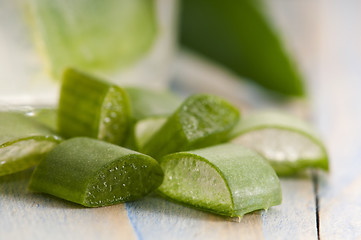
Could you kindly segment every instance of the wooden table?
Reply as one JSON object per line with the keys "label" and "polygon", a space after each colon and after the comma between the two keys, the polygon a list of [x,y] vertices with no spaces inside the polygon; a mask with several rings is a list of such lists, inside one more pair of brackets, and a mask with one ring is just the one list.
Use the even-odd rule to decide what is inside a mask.
{"label": "wooden table", "polygon": [[224,218],[168,202],[154,195],[149,196],[139,201],[104,208],[88,209],[51,197],[30,193],[26,190],[31,170],[0,178],[0,240],[33,239],[273,239],[361,239],[361,27],[361,2],[356,0],[344,1],[339,0],[299,1],[275,0],[270,2],[270,8],[276,22],[296,57],[308,81],[310,99],[308,103],[292,102],[281,105],[263,94],[252,85],[235,81],[232,74],[185,53],[181,54],[175,64],[175,79],[172,85],[178,92],[203,91],[213,92],[227,97],[247,110],[272,106],[281,107],[300,115],[308,117],[320,132],[329,152],[331,167],[330,173],[312,172],[304,178],[286,178],[281,180],[283,192],[283,203],[266,211],[260,211],[244,216],[240,223],[229,221]]}

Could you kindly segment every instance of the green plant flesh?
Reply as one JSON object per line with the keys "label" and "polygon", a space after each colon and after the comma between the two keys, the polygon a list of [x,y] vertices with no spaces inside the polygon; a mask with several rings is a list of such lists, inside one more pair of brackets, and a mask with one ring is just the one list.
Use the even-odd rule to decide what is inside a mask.
{"label": "green plant flesh", "polygon": [[[138,122],[143,122],[143,119],[155,118],[159,118],[170,115],[178,108],[181,103],[180,98],[170,92],[166,91],[159,91],[148,89],[136,87],[126,87],[125,89],[129,98],[131,109],[131,115],[133,122],[127,139],[125,145],[127,147],[136,150],[140,149],[138,145],[145,145],[142,143],[138,143],[139,138],[136,135],[136,131],[137,125],[145,126],[143,123],[138,125]],[[146,125],[149,126],[148,122]],[[152,132],[154,131],[148,129]]]}
{"label": "green plant flesh", "polygon": [[96,138],[116,144],[123,144],[127,136],[129,127],[131,123],[129,100],[124,90],[117,86],[82,73],[73,69],[69,69],[64,73],[58,109],[58,129],[59,133],[66,137],[86,136]]}
{"label": "green plant flesh", "polygon": [[46,59],[46,64],[51,72],[56,78],[60,77],[63,70],[69,66],[80,68],[91,72],[98,71],[102,72],[117,69],[125,66],[135,61],[147,51],[151,46],[156,35],[156,24],[154,4],[154,0],[105,0],[101,1],[93,0],[79,0],[75,1],[67,0],[28,0],[29,17],[37,46]]}
{"label": "green plant flesh", "polygon": [[236,143],[256,151],[270,161],[278,175],[291,175],[302,171],[307,168],[320,168],[328,171],[328,159],[326,151],[321,141],[308,124],[294,117],[278,112],[271,112],[267,111],[258,113],[244,117],[234,129],[231,134],[233,138],[232,142]]}
{"label": "green plant flesh", "polygon": [[164,172],[164,180],[162,184],[158,189],[161,194],[175,201],[180,202],[201,209],[223,215],[234,217],[240,217],[247,213],[260,209],[267,209],[272,206],[277,205],[281,203],[281,190],[279,180],[275,172],[269,164],[259,155],[252,151],[233,144],[224,144],[207,148],[184,152],[176,153],[165,156],[161,159],[160,164]]}
{"label": "green plant flesh", "polygon": [[39,164],[35,170],[32,176],[29,188],[34,191],[47,193],[88,207],[96,207],[110,205],[121,202],[132,201],[144,196],[149,193],[160,185],[163,179],[163,173],[158,163],[150,157],[112,144],[90,138],[78,137],[63,142],[47,155],[46,159]]}
{"label": "green plant flesh", "polygon": [[238,74],[254,81],[267,88],[281,93],[287,95],[296,96],[300,96],[304,95],[304,88],[302,78],[291,58],[286,52],[281,41],[268,21],[268,19],[262,11],[262,1],[248,0],[237,1],[229,0],[220,1],[218,0],[183,0],[180,22],[180,36],[181,42],[185,47],[189,48],[226,66]]}
{"label": "green plant flesh", "polygon": [[160,129],[167,120],[167,118],[165,117],[153,117],[151,118],[146,118],[137,122],[134,127],[134,131],[135,141],[137,148],[138,149],[143,149],[145,143],[149,141],[153,135],[154,134]]}
{"label": "green plant flesh", "polygon": [[60,142],[60,138],[55,135],[51,130],[28,117],[24,116],[24,113],[10,112],[0,112],[0,176],[17,172],[31,167],[39,163],[50,150]]}
{"label": "green plant flesh", "polygon": [[199,148],[216,144],[226,140],[228,134],[238,121],[239,119],[239,111],[229,103],[219,97],[211,95],[195,95],[186,99],[183,103],[167,120],[157,132],[153,134],[140,150],[140,151],[155,157],[156,159],[169,153],[186,150]]}

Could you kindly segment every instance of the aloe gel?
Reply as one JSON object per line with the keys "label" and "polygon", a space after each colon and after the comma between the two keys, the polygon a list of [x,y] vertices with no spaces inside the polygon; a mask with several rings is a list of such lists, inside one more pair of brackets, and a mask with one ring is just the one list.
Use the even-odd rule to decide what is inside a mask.
{"label": "aloe gel", "polygon": [[163,179],[163,173],[158,163],[152,158],[146,155],[95,139],[81,137],[77,137],[63,142],[47,155],[46,159],[39,164],[32,175],[29,189],[33,191],[46,193],[89,207],[97,207],[111,205],[118,203],[136,200],[146,195],[157,188],[161,183]]}
{"label": "aloe gel", "polygon": [[260,154],[268,160],[276,171],[278,175],[282,176],[293,175],[310,168],[316,168],[325,170],[329,169],[328,157],[326,149],[324,145],[314,129],[309,124],[302,120],[285,113],[274,111],[262,111],[243,117],[230,134],[231,142],[235,143],[254,150]]}
{"label": "aloe gel", "polygon": [[167,120],[158,131],[153,134],[140,150],[140,151],[152,156],[157,159],[167,154],[174,152],[199,148],[217,144],[226,140],[229,133],[239,120],[240,113],[233,105],[221,98],[213,95],[200,94],[191,96],[185,100],[182,104]]}
{"label": "aloe gel", "polygon": [[61,138],[55,134],[52,130],[31,118],[26,116],[20,112],[0,112],[0,176],[14,173],[34,166],[40,162],[50,150],[56,146],[61,140]]}
{"label": "aloe gel", "polygon": [[119,145],[122,145],[126,139],[131,121],[129,101],[126,92],[118,86],[71,68],[64,72],[59,102],[57,124],[59,133],[67,138],[81,136],[85,136],[95,138]]}
{"label": "aloe gel", "polygon": [[248,149],[240,147],[234,144],[224,144],[211,147],[190,151],[176,153],[164,156],[159,162],[164,172],[164,181],[158,190],[164,196],[175,201],[203,210],[232,217],[241,217],[245,214],[260,209],[267,209],[272,206],[281,204],[281,190],[279,180],[275,172],[266,160],[256,153]]}

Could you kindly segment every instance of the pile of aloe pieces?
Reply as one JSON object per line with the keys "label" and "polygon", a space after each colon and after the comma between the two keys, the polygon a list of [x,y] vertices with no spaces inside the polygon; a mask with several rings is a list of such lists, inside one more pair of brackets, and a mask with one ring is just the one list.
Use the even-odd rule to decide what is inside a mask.
{"label": "pile of aloe pieces", "polygon": [[310,168],[328,169],[327,153],[322,143],[307,123],[283,113],[271,112],[264,112],[242,117],[239,110],[229,102],[217,96],[204,94],[193,95],[183,100],[170,93],[138,88],[125,88],[77,70],[69,68],[63,74],[59,103],[56,109],[38,109],[29,114],[18,111],[0,111],[0,175],[10,174],[36,166],[30,179],[29,190],[48,194],[89,207],[98,207],[136,200],[154,191],[167,199],[200,209],[229,217],[240,217],[247,213],[281,204],[282,195],[278,176],[296,175]]}

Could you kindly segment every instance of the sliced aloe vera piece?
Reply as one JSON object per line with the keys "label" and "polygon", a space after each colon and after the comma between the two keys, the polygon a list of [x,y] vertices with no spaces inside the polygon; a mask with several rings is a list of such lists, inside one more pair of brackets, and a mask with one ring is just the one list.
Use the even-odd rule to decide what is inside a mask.
{"label": "sliced aloe vera piece", "polygon": [[125,89],[129,97],[133,122],[128,138],[125,145],[127,147],[135,150],[139,150],[139,148],[135,131],[137,127],[137,121],[147,118],[166,116],[171,115],[177,108],[181,103],[180,98],[168,91],[159,91],[155,90],[136,87],[126,87]]}
{"label": "sliced aloe vera piece", "polygon": [[125,89],[129,97],[131,107],[132,111],[132,116],[135,120],[139,120],[144,118],[158,116],[165,116],[170,115],[179,107],[181,103],[181,99],[175,95],[168,91],[159,91],[148,89],[136,87],[126,87]]}
{"label": "sliced aloe vera piece", "polygon": [[167,120],[157,132],[153,134],[140,150],[140,151],[155,157],[156,159],[169,153],[199,148],[216,144],[226,140],[229,133],[239,120],[239,111],[231,104],[219,97],[211,95],[195,95],[186,99],[182,104]]}
{"label": "sliced aloe vera piece", "polygon": [[328,158],[326,150],[320,139],[315,132],[308,124],[301,120],[292,116],[279,112],[266,111],[247,116],[241,119],[238,125],[234,129],[231,134],[232,142],[239,144],[252,149],[256,151],[270,161],[278,175],[289,175],[294,174],[308,168],[318,168],[328,170]]}
{"label": "sliced aloe vera piece", "polygon": [[258,0],[245,0],[237,1],[227,0],[223,1],[215,0],[183,0],[180,21],[180,39],[182,44],[187,47],[226,66],[238,74],[256,82],[269,89],[291,96],[303,96],[305,91],[302,77],[295,64],[294,60],[286,50],[280,38],[274,30],[263,11],[263,1]]}
{"label": "sliced aloe vera piece", "polygon": [[99,139],[116,144],[123,144],[127,136],[128,130],[131,123],[129,102],[126,92],[121,88],[117,86],[80,72],[73,69],[67,69],[64,74],[61,91],[58,109],[58,132],[65,137],[86,136]]}
{"label": "sliced aloe vera piece", "polygon": [[89,71],[107,71],[117,69],[133,62],[143,55],[150,48],[156,35],[156,24],[154,4],[154,0],[105,0],[101,1],[93,0],[79,0],[75,1],[69,0],[32,0],[27,1],[29,12],[29,18],[37,46],[46,59],[46,64],[55,77],[59,77],[66,66],[74,66]]}
{"label": "sliced aloe vera piece", "polygon": [[150,139],[163,125],[167,120],[167,118],[165,117],[154,117],[150,118],[147,118],[140,120],[135,124],[134,129],[135,142],[138,149],[143,149],[144,146],[146,142],[150,140]]}
{"label": "sliced aloe vera piece", "polygon": [[60,138],[54,135],[54,134],[51,130],[35,121],[29,117],[25,117],[23,113],[11,112],[0,112],[0,176],[17,172],[31,167],[39,163],[50,150],[60,142]]}
{"label": "sliced aloe vera piece", "polygon": [[47,193],[88,207],[96,207],[116,204],[117,203],[135,200],[144,196],[149,193],[160,185],[163,179],[163,173],[158,163],[152,158],[146,155],[136,152],[108,143],[99,140],[83,137],[79,137],[64,141],[55,148],[47,155],[46,159],[39,164],[33,173],[29,187],[30,190]]}
{"label": "sliced aloe vera piece", "polygon": [[164,172],[164,180],[162,184],[158,189],[162,195],[179,202],[201,209],[223,215],[234,217],[240,217],[247,213],[260,209],[267,209],[272,206],[277,205],[281,203],[281,190],[279,180],[275,172],[266,160],[256,153],[248,149],[240,147],[234,144],[223,144],[207,148],[184,152],[176,153],[165,156],[161,159],[160,164]]}

